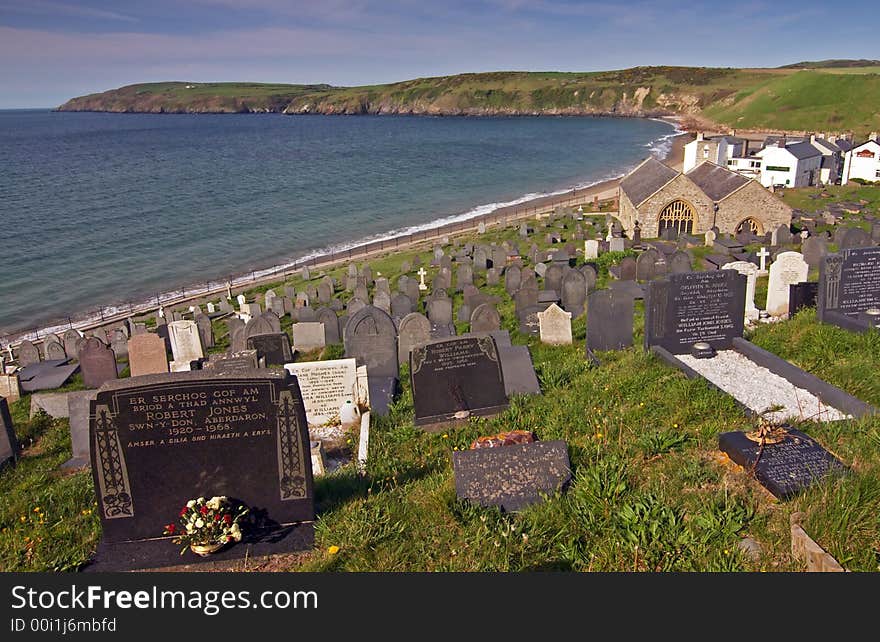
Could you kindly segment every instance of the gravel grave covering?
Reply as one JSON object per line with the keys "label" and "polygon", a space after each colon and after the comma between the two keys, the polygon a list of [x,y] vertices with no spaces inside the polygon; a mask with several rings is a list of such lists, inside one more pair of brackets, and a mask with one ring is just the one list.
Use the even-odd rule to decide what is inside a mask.
{"label": "gravel grave covering", "polygon": [[721,389],[755,412],[760,413],[772,406],[783,406],[781,410],[765,414],[766,419],[776,422],[812,420],[817,421],[834,421],[851,418],[851,416],[823,403],[811,393],[794,385],[786,379],[755,363],[735,350],[720,350],[713,358],[699,359],[687,354],[675,355],[684,363]]}

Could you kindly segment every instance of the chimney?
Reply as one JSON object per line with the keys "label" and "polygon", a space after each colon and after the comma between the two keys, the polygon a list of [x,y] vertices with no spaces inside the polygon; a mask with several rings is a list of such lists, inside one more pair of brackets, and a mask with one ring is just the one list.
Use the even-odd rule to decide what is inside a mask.
{"label": "chimney", "polygon": [[786,144],[786,139],[785,135],[781,135],[777,140],[776,146],[779,148],[785,148]]}
{"label": "chimney", "polygon": [[878,135],[876,131],[874,131],[870,133],[869,139],[872,140],[877,141],[878,139]]}
{"label": "chimney", "polygon": [[814,134],[810,134],[810,143],[812,144],[816,142],[816,135]]}
{"label": "chimney", "polygon": [[701,131],[697,133],[696,141],[703,141],[704,139],[704,133]]}
{"label": "chimney", "polygon": [[734,129],[730,129],[729,131],[729,135],[733,137],[737,136],[736,135],[736,130]]}

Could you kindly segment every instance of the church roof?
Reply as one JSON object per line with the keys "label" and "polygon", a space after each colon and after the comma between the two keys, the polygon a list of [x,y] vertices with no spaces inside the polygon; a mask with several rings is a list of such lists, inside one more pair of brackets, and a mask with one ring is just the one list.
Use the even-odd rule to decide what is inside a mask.
{"label": "church roof", "polygon": [[633,204],[637,206],[673,179],[680,174],[654,158],[650,157],[626,176],[620,183],[620,188],[628,197]]}
{"label": "church roof", "polygon": [[746,184],[750,179],[728,169],[710,162],[703,162],[686,174],[708,197],[717,202],[723,199]]}

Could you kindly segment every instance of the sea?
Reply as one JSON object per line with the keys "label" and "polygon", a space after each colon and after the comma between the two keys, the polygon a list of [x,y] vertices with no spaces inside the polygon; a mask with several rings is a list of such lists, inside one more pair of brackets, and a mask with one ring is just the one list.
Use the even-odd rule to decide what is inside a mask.
{"label": "sea", "polygon": [[71,113],[43,110],[0,110],[0,342],[27,331],[67,327],[69,323],[162,298],[193,287],[229,279],[365,243],[478,216],[501,207],[619,177],[650,154],[665,156],[677,129],[666,122],[649,119],[597,117],[473,117],[284,115],[278,114],[200,115]]}

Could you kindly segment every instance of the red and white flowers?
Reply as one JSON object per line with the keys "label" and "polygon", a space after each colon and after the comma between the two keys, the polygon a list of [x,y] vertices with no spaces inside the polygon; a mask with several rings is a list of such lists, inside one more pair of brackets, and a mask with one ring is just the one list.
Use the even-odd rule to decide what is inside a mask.
{"label": "red and white flowers", "polygon": [[170,523],[164,527],[163,535],[175,535],[174,543],[183,545],[182,553],[191,545],[224,544],[235,541],[240,541],[242,537],[240,522],[248,512],[248,508],[231,501],[226,496],[216,496],[206,500],[204,497],[190,500],[181,509],[179,515],[180,525]]}

